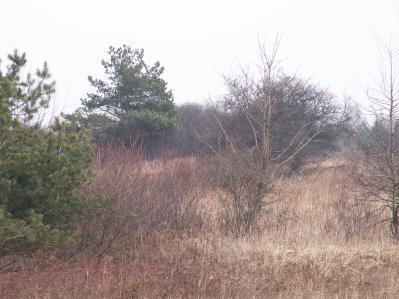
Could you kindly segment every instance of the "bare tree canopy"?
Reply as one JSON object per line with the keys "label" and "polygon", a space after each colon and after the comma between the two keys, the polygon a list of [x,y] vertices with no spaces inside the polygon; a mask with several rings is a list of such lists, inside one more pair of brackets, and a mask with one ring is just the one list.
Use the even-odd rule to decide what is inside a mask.
{"label": "bare tree canopy", "polygon": [[358,178],[363,187],[365,199],[378,202],[384,207],[389,209],[391,213],[390,221],[392,234],[397,239],[399,238],[398,223],[399,195],[399,148],[398,123],[399,101],[399,74],[397,66],[398,52],[392,49],[390,45],[382,44],[383,52],[383,61],[379,78],[375,81],[375,85],[367,90],[367,95],[371,104],[371,110],[375,118],[374,126],[368,128],[369,139],[367,147],[358,166],[357,173]]}

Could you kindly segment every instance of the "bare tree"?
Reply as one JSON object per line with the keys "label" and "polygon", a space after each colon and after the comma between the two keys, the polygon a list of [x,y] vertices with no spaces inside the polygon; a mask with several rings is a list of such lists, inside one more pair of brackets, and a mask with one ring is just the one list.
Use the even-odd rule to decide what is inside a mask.
{"label": "bare tree", "polygon": [[389,209],[391,214],[389,218],[390,222],[391,232],[395,239],[399,239],[398,228],[399,190],[399,146],[398,131],[399,87],[397,63],[398,52],[393,50],[391,45],[382,45],[383,54],[382,56],[383,60],[379,79],[375,81],[375,86],[367,90],[367,95],[370,101],[372,114],[374,115],[375,121],[373,126],[369,128],[369,133],[370,145],[367,151],[362,155],[362,159],[357,168],[357,175],[365,193],[367,199],[378,202],[384,207]]}
{"label": "bare tree", "polygon": [[278,86],[281,60],[277,58],[280,40],[278,35],[269,54],[263,44],[259,46],[261,63],[259,67],[260,73],[260,78],[256,80],[250,73],[243,70],[241,76],[237,78],[225,78],[228,89],[228,93],[222,103],[222,108],[232,115],[239,113],[244,116],[251,133],[251,137],[234,134],[227,126],[225,122],[216,115],[215,119],[224,141],[221,147],[214,148],[216,183],[220,191],[219,197],[223,206],[224,215],[223,222],[225,229],[236,236],[242,236],[252,232],[266,207],[274,201],[272,194],[273,186],[277,179],[283,175],[287,165],[319,132],[310,129],[311,123],[304,124],[296,133],[280,152],[272,152],[273,145],[272,124],[274,110],[279,100]]}

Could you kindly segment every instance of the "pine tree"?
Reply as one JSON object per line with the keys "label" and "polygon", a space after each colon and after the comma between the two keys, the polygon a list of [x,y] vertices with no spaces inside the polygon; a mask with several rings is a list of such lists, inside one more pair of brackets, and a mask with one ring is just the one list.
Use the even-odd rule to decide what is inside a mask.
{"label": "pine tree", "polygon": [[86,98],[82,100],[83,107],[77,110],[74,115],[70,115],[68,119],[78,119],[81,126],[87,126],[93,128],[95,136],[104,133],[109,133],[124,138],[140,135],[142,137],[158,137],[175,131],[177,124],[177,118],[174,109],[173,95],[171,90],[168,90],[166,81],[161,77],[165,69],[157,61],[152,67],[144,62],[144,49],[134,49],[125,45],[119,48],[110,47],[108,53],[110,57],[109,61],[101,61],[108,80],[95,79],[89,75],[89,82],[96,89],[96,93],[89,93]]}
{"label": "pine tree", "polygon": [[90,146],[87,141],[87,133],[83,131],[77,133],[74,125],[64,123],[57,119],[49,128],[44,128],[40,125],[41,113],[48,107],[51,97],[55,91],[55,83],[50,80],[50,75],[46,64],[36,72],[36,77],[29,74],[23,79],[21,74],[26,62],[25,54],[19,55],[16,51],[13,55],[9,55],[10,64],[4,73],[0,73],[0,245],[0,256],[14,252],[21,253],[43,244],[59,242],[74,230],[74,222],[80,211],[81,201],[73,195],[73,190],[78,187],[86,180],[87,170],[90,164],[91,154]]}

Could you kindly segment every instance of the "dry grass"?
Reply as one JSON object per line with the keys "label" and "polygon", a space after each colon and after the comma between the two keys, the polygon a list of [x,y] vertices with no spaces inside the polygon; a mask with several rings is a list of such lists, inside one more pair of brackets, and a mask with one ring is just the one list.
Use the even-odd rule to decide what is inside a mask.
{"label": "dry grass", "polygon": [[[350,177],[345,165],[326,160],[316,171],[301,176],[284,179],[276,185],[274,196],[281,199],[266,212],[259,226],[258,233],[248,238],[237,239],[221,235],[218,229],[218,201],[210,189],[201,198],[200,213],[205,221],[195,234],[176,230],[166,224],[154,227],[151,232],[137,230],[128,247],[110,255],[99,264],[81,260],[25,271],[0,273],[0,295],[5,298],[183,298],[191,297],[200,298],[220,297],[253,298],[275,297],[280,298],[394,298],[399,296],[399,246],[390,238],[387,225],[379,221],[383,218],[378,208],[355,197],[356,186]],[[182,161],[161,161],[147,166],[145,173],[156,173],[166,168],[170,171]],[[131,191],[119,176],[119,185],[125,195]],[[103,187],[106,181],[102,176]],[[196,162],[190,159],[190,165]]]}

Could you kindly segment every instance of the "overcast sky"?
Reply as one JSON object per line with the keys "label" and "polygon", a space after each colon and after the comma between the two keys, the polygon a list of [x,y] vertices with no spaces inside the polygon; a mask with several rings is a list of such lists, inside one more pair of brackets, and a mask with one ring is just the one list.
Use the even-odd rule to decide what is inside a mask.
{"label": "overcast sky", "polygon": [[147,63],[159,60],[165,68],[164,77],[173,91],[177,103],[204,101],[208,98],[222,93],[224,89],[221,74],[230,72],[238,60],[244,65],[256,62],[258,38],[271,42],[278,31],[283,34],[280,56],[285,58],[285,70],[289,73],[296,72],[315,83],[328,88],[340,97],[344,94],[352,95],[360,102],[365,102],[361,86],[369,84],[378,69],[378,37],[387,42],[391,33],[394,46],[399,37],[399,0],[279,0],[247,1],[221,0],[206,1],[148,0],[137,1],[131,0],[94,1],[84,0],[0,0],[0,56],[3,61],[6,55],[16,49],[28,53],[29,68],[33,70],[46,60],[57,83],[56,107],[69,112],[78,107],[81,99],[90,90],[87,75],[101,77],[103,73],[100,61],[105,58],[107,49],[110,45],[117,46],[128,44],[135,48],[145,48]]}

